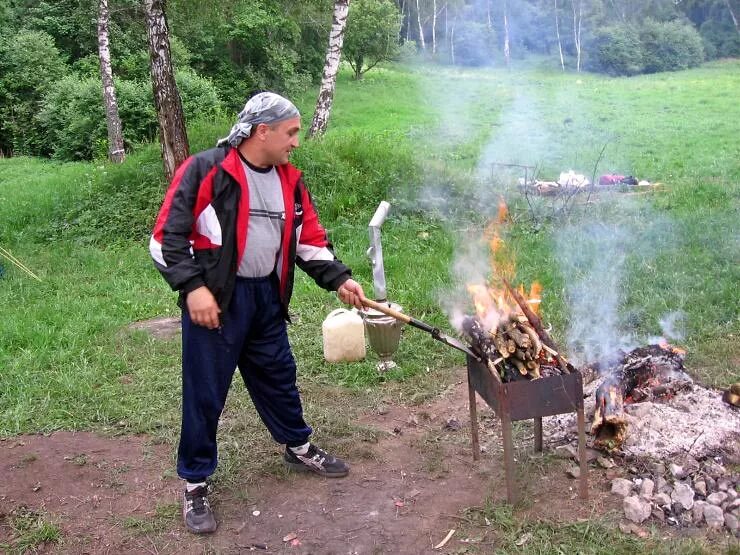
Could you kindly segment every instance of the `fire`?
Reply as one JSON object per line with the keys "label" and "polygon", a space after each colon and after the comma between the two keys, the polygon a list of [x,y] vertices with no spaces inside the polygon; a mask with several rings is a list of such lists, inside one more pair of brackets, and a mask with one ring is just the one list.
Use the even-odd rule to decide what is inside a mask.
{"label": "fire", "polygon": [[[467,289],[471,296],[477,315],[490,329],[494,329],[500,321],[514,315],[521,314],[520,308],[504,286],[500,282],[500,278],[511,280],[515,274],[515,262],[513,253],[507,249],[504,241],[501,236],[501,230],[510,220],[507,206],[504,200],[500,198],[497,216],[487,227],[484,233],[484,237],[487,241],[490,251],[490,262],[494,279],[488,283],[471,283],[467,285]],[[520,295],[527,299],[529,306],[535,314],[539,314],[539,310],[542,294],[542,287],[537,281],[531,285],[528,295],[522,284],[518,288]]]}
{"label": "fire", "polygon": [[658,346],[663,349],[670,352],[674,353],[680,356],[684,356],[688,353],[686,350],[676,346],[669,344],[665,338],[661,337],[658,342]]}

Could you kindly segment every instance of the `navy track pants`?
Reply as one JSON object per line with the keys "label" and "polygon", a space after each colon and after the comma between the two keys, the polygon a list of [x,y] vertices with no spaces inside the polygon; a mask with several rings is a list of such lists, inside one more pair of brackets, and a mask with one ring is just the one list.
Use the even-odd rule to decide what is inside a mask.
{"label": "navy track pants", "polygon": [[313,430],[304,422],[302,407],[296,384],[296,367],[287,336],[287,328],[279,299],[277,279],[272,276],[261,278],[237,278],[233,297],[226,313],[221,314],[221,329],[212,330],[193,324],[185,309],[182,316],[182,402],[182,425],[178,453],[177,472],[180,477],[192,482],[203,481],[215,471],[217,464],[217,428],[234,372],[238,368],[260,417],[276,442],[296,446],[306,443]]}

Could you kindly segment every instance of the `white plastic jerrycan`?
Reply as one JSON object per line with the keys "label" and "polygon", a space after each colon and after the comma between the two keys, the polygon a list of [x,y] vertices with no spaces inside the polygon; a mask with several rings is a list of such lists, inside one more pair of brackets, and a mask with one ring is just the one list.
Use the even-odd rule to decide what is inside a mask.
{"label": "white plastic jerrycan", "polygon": [[344,308],[338,308],[329,313],[322,325],[324,357],[327,362],[358,361],[364,359],[366,355],[366,351],[363,320],[356,309],[348,310]]}

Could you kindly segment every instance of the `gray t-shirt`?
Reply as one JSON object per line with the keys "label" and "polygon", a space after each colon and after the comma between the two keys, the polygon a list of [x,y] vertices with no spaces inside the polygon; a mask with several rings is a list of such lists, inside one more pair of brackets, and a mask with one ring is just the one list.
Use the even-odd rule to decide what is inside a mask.
{"label": "gray t-shirt", "polygon": [[257,168],[242,159],[242,163],[246,174],[249,192],[249,220],[246,240],[247,244],[238,268],[237,275],[243,277],[264,277],[272,273],[275,268],[280,249],[285,221],[285,209],[281,183],[276,168]]}

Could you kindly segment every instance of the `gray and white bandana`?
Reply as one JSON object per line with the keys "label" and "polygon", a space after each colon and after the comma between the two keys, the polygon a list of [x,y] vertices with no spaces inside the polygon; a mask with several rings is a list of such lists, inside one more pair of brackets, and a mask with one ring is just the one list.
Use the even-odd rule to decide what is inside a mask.
{"label": "gray and white bandana", "polygon": [[256,95],[249,99],[244,108],[238,115],[238,119],[227,137],[221,139],[217,142],[217,146],[222,146],[228,143],[235,147],[251,135],[252,128],[260,123],[271,124],[296,117],[300,117],[300,113],[292,102],[276,93],[264,92]]}

